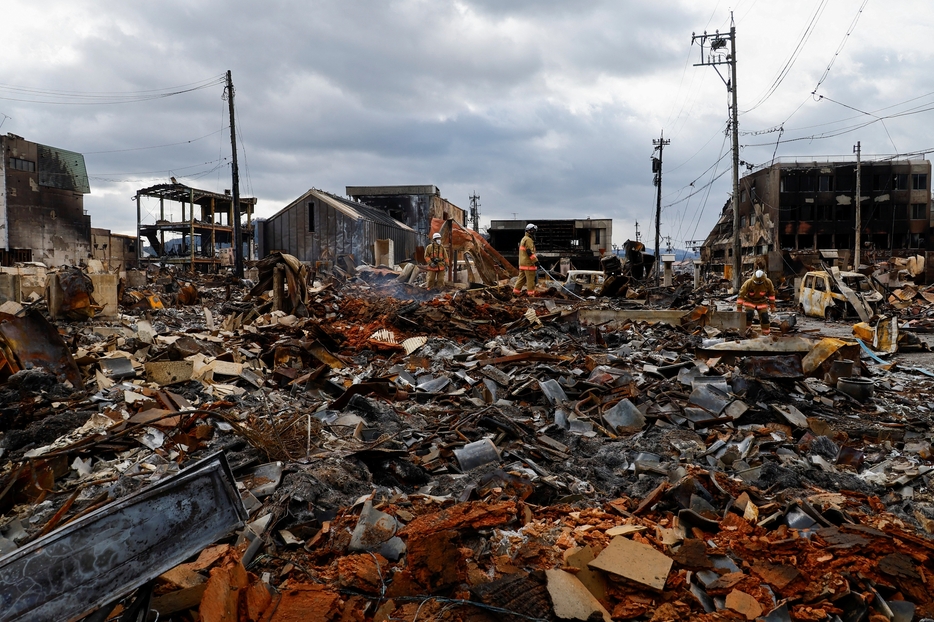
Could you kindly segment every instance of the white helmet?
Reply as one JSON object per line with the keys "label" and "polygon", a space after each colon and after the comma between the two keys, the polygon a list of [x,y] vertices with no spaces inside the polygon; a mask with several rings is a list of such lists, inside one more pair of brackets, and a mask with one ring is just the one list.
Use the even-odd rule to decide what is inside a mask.
{"label": "white helmet", "polygon": [[532,223],[528,223],[525,228],[527,232],[532,232],[537,231],[538,227],[534,224]]}
{"label": "white helmet", "polygon": [[437,232],[433,234],[432,239],[435,240],[441,240],[442,236],[441,236],[440,232]]}
{"label": "white helmet", "polygon": [[762,279],[765,275],[764,271],[760,269],[755,271],[754,276],[757,281]]}

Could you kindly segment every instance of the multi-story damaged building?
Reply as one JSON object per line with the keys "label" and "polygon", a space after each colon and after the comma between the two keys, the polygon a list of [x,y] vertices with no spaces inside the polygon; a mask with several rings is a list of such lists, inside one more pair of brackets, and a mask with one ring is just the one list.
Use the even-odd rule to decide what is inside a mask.
{"label": "multi-story damaged building", "polygon": [[572,267],[579,269],[600,269],[600,259],[612,246],[612,219],[554,220],[526,220],[492,220],[488,230],[491,246],[516,266],[518,264],[518,245],[525,233],[525,226],[532,221],[538,228],[535,238],[536,249],[544,264],[559,264],[562,259],[569,260],[562,268]]}
{"label": "multi-story damaged building", "polygon": [[[856,240],[856,207],[857,161],[809,161],[798,159],[782,158],[773,164],[747,174],[740,181],[740,237],[744,272],[749,272],[756,261],[767,261],[768,270],[773,273],[787,271],[789,255],[835,250],[845,264],[852,256]],[[861,262],[870,262],[894,256],[924,255],[930,246],[930,232],[933,224],[931,210],[931,163],[926,160],[863,160],[860,167],[860,232]],[[733,221],[732,202],[728,200],[718,221],[701,248],[701,259],[714,272],[722,271],[728,279],[733,260]]]}
{"label": "multi-story damaged building", "polygon": [[0,265],[9,266],[16,262],[40,261],[48,266],[75,265],[86,260],[91,254],[91,220],[84,210],[84,195],[91,192],[84,158],[82,154],[32,142],[11,133],[0,138]]}
{"label": "multi-story damaged building", "polygon": [[[172,183],[158,185],[138,190],[135,197],[137,208],[137,236],[140,241],[136,251],[140,262],[186,265],[191,270],[214,272],[220,267],[234,265],[235,207],[231,193],[227,189],[223,194],[184,185],[172,178]],[[253,197],[239,197],[239,214],[244,257],[251,258],[253,246],[253,214],[257,199]],[[142,248],[143,240],[149,241],[149,249]],[[147,203],[144,210],[143,200]]]}
{"label": "multi-story damaged building", "polygon": [[432,219],[452,219],[461,226],[466,226],[466,212],[441,196],[440,190],[435,185],[409,185],[407,186],[346,186],[346,194],[354,200],[384,212],[394,219],[415,230],[418,237],[418,244],[423,245],[427,244]]}

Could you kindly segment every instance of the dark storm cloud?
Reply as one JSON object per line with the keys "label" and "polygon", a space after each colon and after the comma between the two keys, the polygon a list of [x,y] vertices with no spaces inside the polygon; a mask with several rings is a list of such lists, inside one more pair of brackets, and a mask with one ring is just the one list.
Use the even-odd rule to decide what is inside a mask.
{"label": "dark storm cloud", "polygon": [[[636,218],[644,225],[655,209],[649,157],[661,129],[672,141],[666,156],[665,203],[674,203],[729,166],[729,155],[711,173],[701,175],[722,154],[727,92],[711,69],[692,67],[698,49],[690,47],[690,33],[728,27],[728,13],[715,2],[649,2],[525,0],[268,2],[189,1],[156,3],[70,2],[24,12],[15,58],[0,69],[0,84],[73,91],[136,91],[186,84],[233,70],[241,144],[242,192],[258,196],[260,214],[270,214],[312,186],[342,194],[345,185],[432,183],[457,204],[466,207],[469,192],[481,193],[484,218],[523,217],[609,216],[616,219],[617,244],[626,239]],[[109,106],[56,106],[0,101],[0,112],[11,116],[0,131],[86,153],[94,194],[85,200],[95,224],[127,232],[135,229],[135,205],[129,199],[137,189],[175,176],[186,183],[219,191],[229,187],[229,139],[223,89],[218,85],[192,93],[143,103]],[[927,54],[890,37],[875,42],[869,17],[859,44],[850,43],[820,92],[868,112],[927,91]],[[760,130],[788,120],[783,138],[810,136],[816,125],[860,115],[828,101],[808,101],[789,119],[814,86],[853,15],[849,7],[828,16],[785,83],[765,105],[741,117],[741,130]],[[793,8],[741,0],[737,3],[741,47],[740,106],[751,105],[784,63],[814,6],[804,1]],[[846,153],[860,136],[880,152],[920,148],[916,117],[886,121],[892,142],[881,124],[833,139],[773,145],[778,134],[742,135],[742,159],[760,165],[775,154]],[[665,208],[662,225],[707,234],[729,192],[729,173],[707,192]],[[159,150],[134,148],[182,142]]]}

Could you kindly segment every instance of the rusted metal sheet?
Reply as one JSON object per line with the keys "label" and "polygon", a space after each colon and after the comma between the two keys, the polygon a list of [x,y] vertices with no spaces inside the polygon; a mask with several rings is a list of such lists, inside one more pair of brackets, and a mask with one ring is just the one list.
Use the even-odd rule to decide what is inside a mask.
{"label": "rusted metal sheet", "polygon": [[[33,311],[22,317],[0,314],[0,319],[5,320],[0,323],[0,335],[15,360],[17,369],[25,369],[29,367],[40,367],[79,388],[83,386],[82,376],[69,349],[55,327],[51,324],[39,313]],[[11,363],[7,357],[6,365]]]}
{"label": "rusted metal sheet", "polygon": [[78,320],[91,318],[95,315],[94,301],[91,295],[94,289],[90,277],[82,270],[76,268],[64,270],[58,274],[58,282],[63,294],[60,311],[70,318]]}
{"label": "rusted metal sheet", "polygon": [[222,452],[208,457],[176,475],[85,516],[5,556],[0,558],[0,622],[35,620],[76,620],[124,596],[177,565],[243,524],[247,516],[230,469]]}
{"label": "rusted metal sheet", "polygon": [[775,356],[753,356],[743,359],[741,366],[743,373],[759,378],[804,379],[804,373],[802,366],[802,360],[800,355],[777,355]]}

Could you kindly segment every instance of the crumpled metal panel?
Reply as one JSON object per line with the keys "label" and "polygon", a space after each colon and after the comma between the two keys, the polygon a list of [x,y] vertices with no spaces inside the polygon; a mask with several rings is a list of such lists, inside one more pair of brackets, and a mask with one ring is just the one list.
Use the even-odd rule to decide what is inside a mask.
{"label": "crumpled metal panel", "polygon": [[0,622],[23,620],[77,620],[104,605],[123,597],[244,524],[247,515],[228,464],[223,454],[217,453],[204,459],[174,476],[163,480],[146,489],[117,501],[58,529],[20,549],[0,558]]}
{"label": "crumpled metal panel", "polygon": [[70,350],[55,327],[51,324],[38,312],[33,311],[22,317],[4,315],[0,324],[0,336],[15,358],[18,369],[24,369],[30,366],[42,368],[53,374],[70,382],[75,387],[83,387],[83,379]]}

